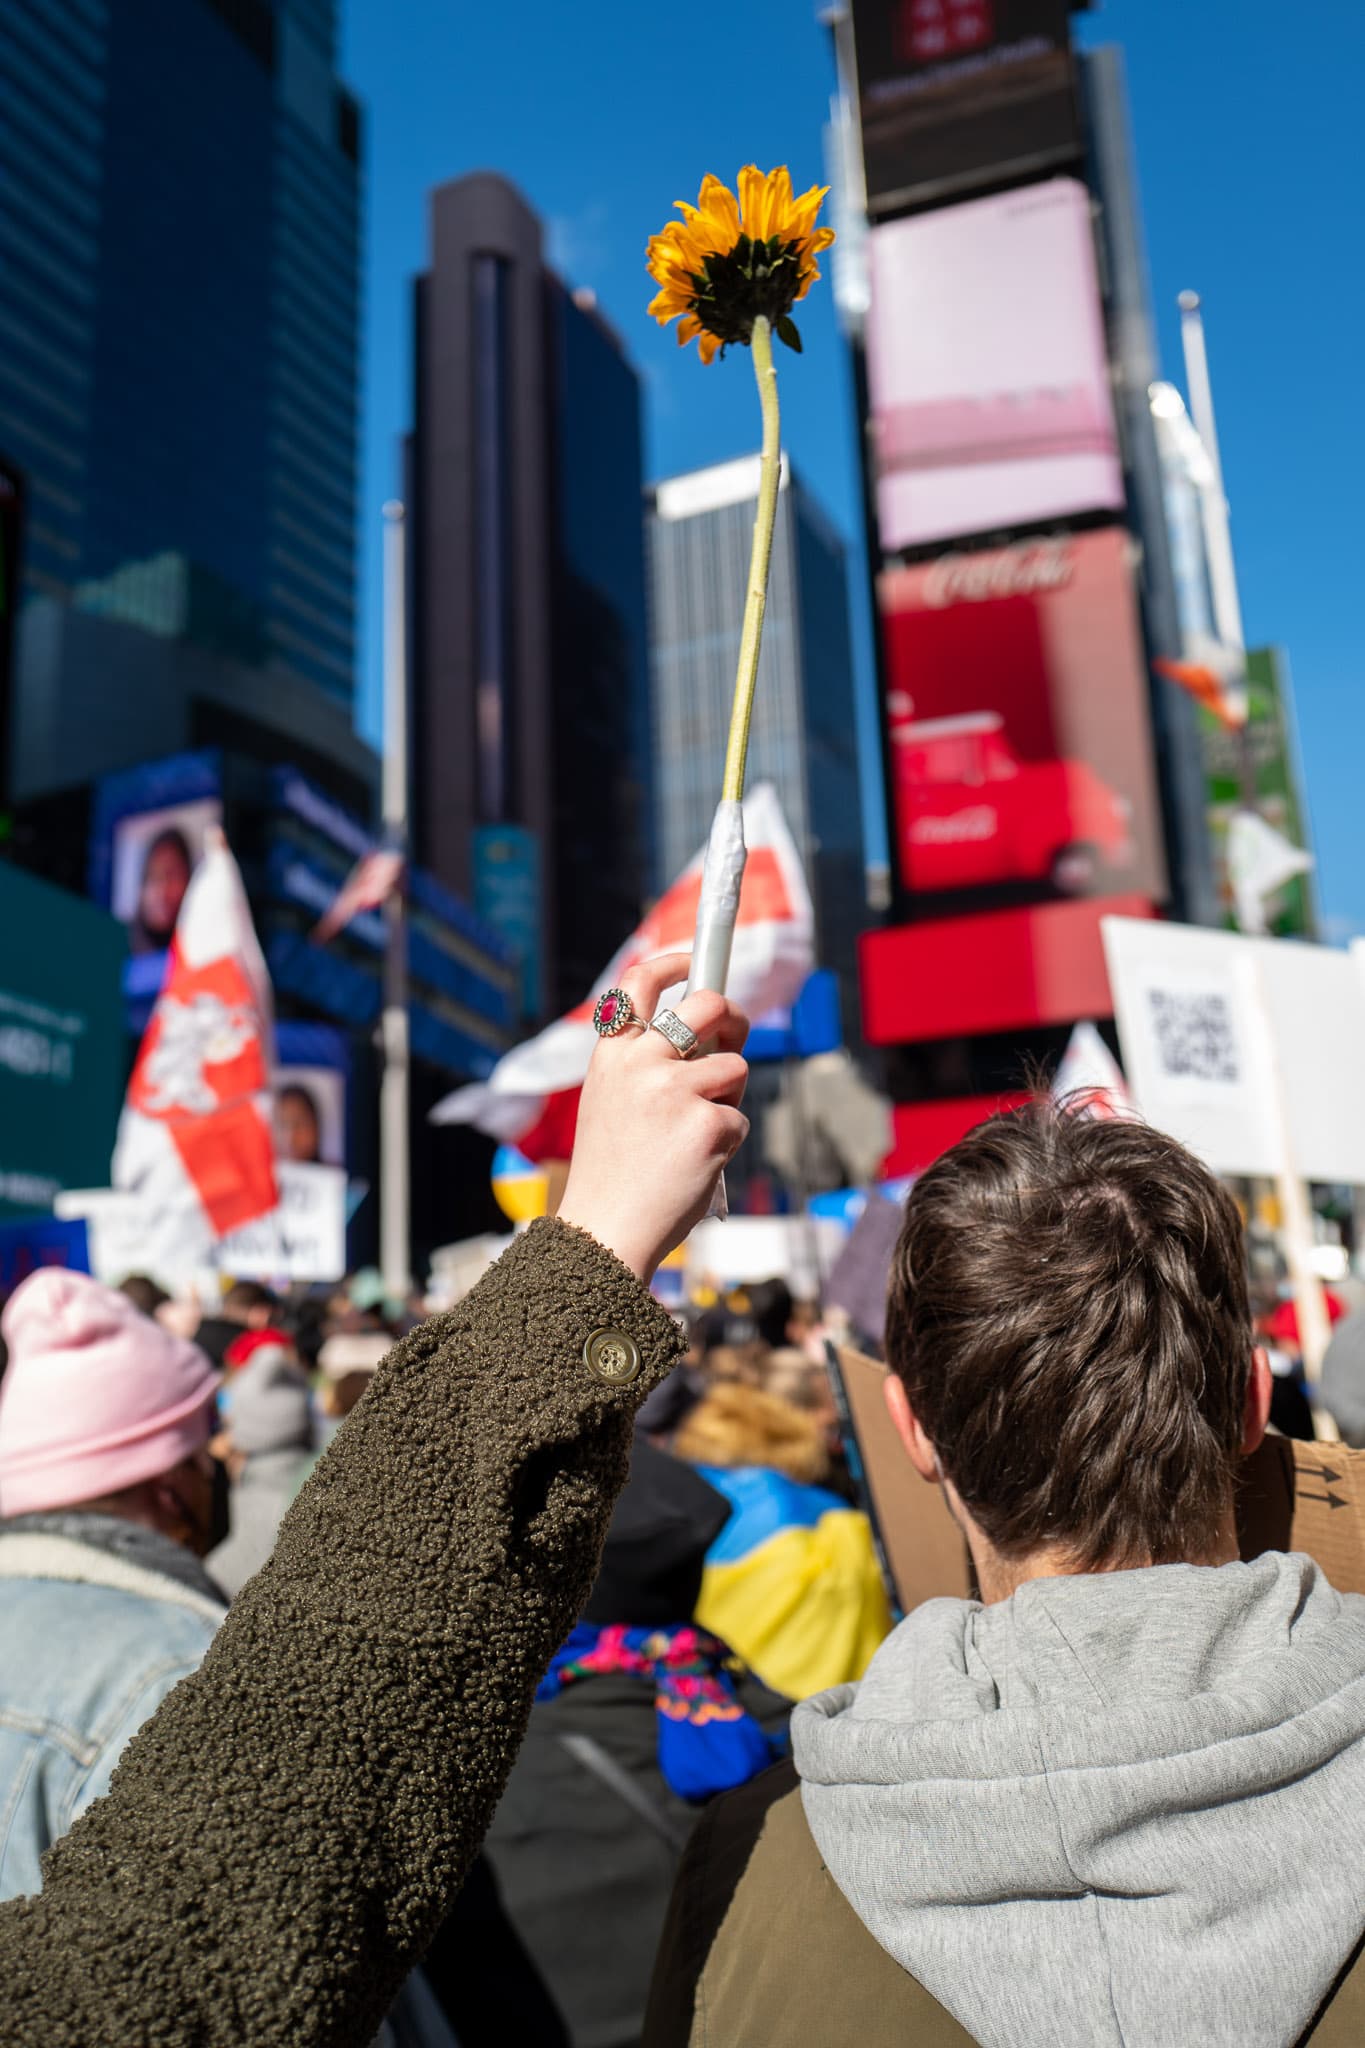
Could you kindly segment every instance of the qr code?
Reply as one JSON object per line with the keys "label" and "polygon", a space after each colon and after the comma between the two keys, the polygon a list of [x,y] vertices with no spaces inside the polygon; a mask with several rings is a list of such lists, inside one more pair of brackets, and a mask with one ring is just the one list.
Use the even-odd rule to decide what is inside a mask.
{"label": "qr code", "polygon": [[1148,997],[1155,1031],[1158,1059],[1166,1077],[1235,1084],[1241,1080],[1237,1036],[1228,999],[1222,992],[1148,989]]}

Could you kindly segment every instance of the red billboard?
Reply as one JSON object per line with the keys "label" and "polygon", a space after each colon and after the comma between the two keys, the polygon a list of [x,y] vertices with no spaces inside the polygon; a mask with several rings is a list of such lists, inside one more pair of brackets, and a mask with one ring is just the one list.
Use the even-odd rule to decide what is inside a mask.
{"label": "red billboard", "polygon": [[873,418],[879,537],[884,554],[1091,512],[1121,512],[1125,500],[1088,192],[1075,178],[1059,179],[879,226],[871,235],[871,299],[867,330],[868,379]]}
{"label": "red billboard", "polygon": [[1081,154],[1081,138],[1069,35],[1070,0],[852,0],[868,202],[872,216],[1077,162]]}
{"label": "red billboard", "polygon": [[1113,1014],[1100,922],[1106,914],[1139,919],[1154,915],[1146,897],[1122,895],[1084,902],[1064,902],[987,911],[870,931],[859,940],[863,1031],[869,1045],[895,1045],[1014,1032]]}
{"label": "red billboard", "polygon": [[1134,543],[1124,529],[1108,529],[940,558],[932,563],[884,572],[879,580],[896,868],[905,891],[962,901],[964,907],[1131,893],[1157,898],[1165,891],[1166,873],[1150,732],[1145,666],[1133,580]]}

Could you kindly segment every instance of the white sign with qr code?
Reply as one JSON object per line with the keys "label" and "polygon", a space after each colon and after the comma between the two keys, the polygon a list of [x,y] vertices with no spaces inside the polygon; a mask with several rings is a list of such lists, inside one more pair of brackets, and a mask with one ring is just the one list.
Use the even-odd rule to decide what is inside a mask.
{"label": "white sign with qr code", "polygon": [[1153,921],[1105,918],[1102,928],[1128,1086],[1142,1115],[1188,1145],[1220,1173],[1275,1176],[1289,1159],[1298,1176],[1321,1181],[1365,1182],[1365,983],[1347,954],[1330,948]]}

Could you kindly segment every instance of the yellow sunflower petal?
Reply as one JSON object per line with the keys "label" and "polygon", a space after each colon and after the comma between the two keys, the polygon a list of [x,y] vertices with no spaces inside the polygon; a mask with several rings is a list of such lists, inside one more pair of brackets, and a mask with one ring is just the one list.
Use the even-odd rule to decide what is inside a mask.
{"label": "yellow sunflower petal", "polygon": [[728,243],[718,245],[724,248],[733,247],[741,231],[740,211],[734,194],[716,175],[708,173],[703,179],[698,198],[698,210],[724,225],[729,237]]}
{"label": "yellow sunflower petal", "polygon": [[689,312],[682,318],[677,331],[677,339],[680,346],[684,346],[703,331],[701,322],[695,314]]}
{"label": "yellow sunflower petal", "polygon": [[760,238],[767,181],[755,165],[750,164],[741,169],[738,179],[740,209],[743,231],[754,239]]}
{"label": "yellow sunflower petal", "polygon": [[688,302],[673,291],[666,289],[660,291],[648,307],[648,314],[662,325],[666,325],[669,321],[688,311]]}
{"label": "yellow sunflower petal", "polygon": [[699,351],[703,364],[709,365],[714,359],[721,347],[719,338],[704,330],[699,337],[698,343]]}
{"label": "yellow sunflower petal", "polygon": [[813,254],[818,254],[833,245],[836,239],[835,230],[827,227],[817,231],[810,240],[810,247]]}
{"label": "yellow sunflower petal", "polygon": [[828,186],[814,186],[792,203],[789,226],[785,230],[787,238],[794,239],[807,237],[812,231],[823,201],[829,190]]}
{"label": "yellow sunflower petal", "polygon": [[766,182],[765,208],[763,233],[765,238],[780,232],[784,237],[792,206],[792,187],[789,169],[785,165],[771,171]]}

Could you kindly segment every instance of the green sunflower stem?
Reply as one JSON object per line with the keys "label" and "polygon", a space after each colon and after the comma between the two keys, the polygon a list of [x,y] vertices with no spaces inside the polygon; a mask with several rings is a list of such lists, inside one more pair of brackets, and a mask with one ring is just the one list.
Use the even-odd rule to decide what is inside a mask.
{"label": "green sunflower stem", "polygon": [[721,795],[711,828],[704,865],[688,988],[725,992],[746,856],[742,801],[780,479],[780,420],[770,321],[761,315],[753,323],[751,343],[763,417],[760,481],[738,666]]}
{"label": "green sunflower stem", "polygon": [[771,324],[762,314],[754,322],[750,341],[761,406],[763,427],[759,495],[754,527],[744,618],[722,786],[722,801],[742,802],[780,480],[780,413]]}

